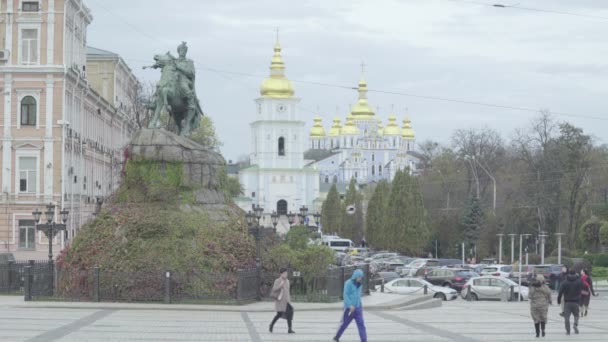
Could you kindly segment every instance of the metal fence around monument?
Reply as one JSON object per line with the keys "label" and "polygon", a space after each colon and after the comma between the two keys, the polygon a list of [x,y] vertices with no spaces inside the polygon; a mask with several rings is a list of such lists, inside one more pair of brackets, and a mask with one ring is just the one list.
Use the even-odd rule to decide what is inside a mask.
{"label": "metal fence around monument", "polygon": [[[199,272],[194,270],[189,272],[125,272],[104,270],[99,268],[85,269],[67,269],[59,267],[47,261],[30,261],[0,265],[0,294],[24,295],[26,300],[49,301],[157,302],[168,303],[235,304],[260,300],[271,300],[270,291],[277,275],[263,272],[253,269],[239,270],[235,272]],[[352,275],[355,269],[361,268],[365,274],[362,289],[363,294],[369,293],[369,265],[332,268],[314,278],[304,277],[297,272],[290,272],[292,300],[296,302],[333,302],[341,300],[344,284]]]}

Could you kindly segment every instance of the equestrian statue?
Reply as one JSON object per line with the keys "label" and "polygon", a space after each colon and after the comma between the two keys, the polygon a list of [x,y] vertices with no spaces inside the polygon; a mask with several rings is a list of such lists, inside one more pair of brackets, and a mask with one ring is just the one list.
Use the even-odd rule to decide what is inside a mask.
{"label": "equestrian statue", "polygon": [[[203,114],[195,90],[195,70],[193,60],[185,58],[188,50],[186,42],[182,42],[177,48],[178,58],[174,57],[169,51],[165,54],[154,56],[155,63],[151,66],[145,66],[144,69],[147,68],[161,69],[161,76],[160,80],[156,86],[156,90],[148,107],[148,108],[154,112],[147,128],[154,129],[162,127],[181,136],[186,137],[200,126],[200,121]],[[162,122],[165,117],[170,117],[169,122]]]}

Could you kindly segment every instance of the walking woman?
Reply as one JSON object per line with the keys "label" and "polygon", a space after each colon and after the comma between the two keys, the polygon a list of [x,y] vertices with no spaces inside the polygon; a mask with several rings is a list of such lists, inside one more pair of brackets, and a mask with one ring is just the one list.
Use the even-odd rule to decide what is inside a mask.
{"label": "walking woman", "polygon": [[581,293],[581,317],[587,316],[590,300],[591,295],[596,296],[595,292],[593,288],[593,283],[590,275],[587,269],[583,269],[581,272],[581,279],[583,283],[583,290]]}
{"label": "walking woman", "polygon": [[290,303],[290,283],[288,279],[288,273],[286,268],[280,268],[280,277],[274,281],[274,285],[271,291],[271,297],[275,299],[275,306],[276,314],[269,327],[269,332],[272,333],[275,324],[279,318],[284,318],[287,320],[288,328],[288,334],[292,334],[296,333],[292,329],[293,314],[294,312],[292,305]]}
{"label": "walking woman", "polygon": [[529,290],[529,300],[531,308],[531,315],[534,322],[536,337],[539,338],[542,330],[542,337],[545,337],[546,322],[548,321],[548,307],[552,304],[551,291],[545,283],[544,275],[538,274],[534,280],[530,283]]}

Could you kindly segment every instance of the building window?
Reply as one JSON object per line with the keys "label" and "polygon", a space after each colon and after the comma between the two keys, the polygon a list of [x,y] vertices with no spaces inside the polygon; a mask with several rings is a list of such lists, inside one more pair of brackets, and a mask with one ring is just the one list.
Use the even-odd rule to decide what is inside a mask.
{"label": "building window", "polygon": [[371,162],[375,161],[375,154],[372,154],[371,160],[373,161]]}
{"label": "building window", "polygon": [[35,249],[35,224],[33,220],[19,220],[19,249]]}
{"label": "building window", "polygon": [[380,164],[378,167],[378,172],[381,177],[382,174],[382,167]]}
{"label": "building window", "polygon": [[337,183],[338,179],[337,175],[334,175],[333,178],[333,182],[334,184]]}
{"label": "building window", "polygon": [[23,29],[21,32],[21,60],[22,64],[38,64],[38,29]]}
{"label": "building window", "polygon": [[36,157],[19,157],[19,192],[24,193],[36,193],[36,181],[37,177],[36,166]]}
{"label": "building window", "polygon": [[32,96],[25,96],[21,101],[21,125],[24,126],[24,125],[35,126],[36,124],[36,99]]}
{"label": "building window", "polygon": [[281,136],[278,140],[278,155],[281,156],[285,156],[285,139],[282,137]]}
{"label": "building window", "polygon": [[252,192],[251,195],[252,198],[255,198],[256,193],[254,192]]}
{"label": "building window", "polygon": [[355,181],[358,177],[358,172],[355,172]]}
{"label": "building window", "polygon": [[332,139],[330,143],[331,147],[332,150],[334,147],[334,140]]}
{"label": "building window", "polygon": [[329,177],[327,176],[325,176],[325,180],[324,181],[325,183],[329,183]]}
{"label": "building window", "polygon": [[22,3],[22,11],[25,12],[38,12],[39,10],[39,2],[37,1],[26,1]]}
{"label": "building window", "polygon": [[396,147],[396,140],[397,139],[393,138],[393,147]]}
{"label": "building window", "polygon": [[375,176],[375,167],[373,164],[371,170],[372,176]]}

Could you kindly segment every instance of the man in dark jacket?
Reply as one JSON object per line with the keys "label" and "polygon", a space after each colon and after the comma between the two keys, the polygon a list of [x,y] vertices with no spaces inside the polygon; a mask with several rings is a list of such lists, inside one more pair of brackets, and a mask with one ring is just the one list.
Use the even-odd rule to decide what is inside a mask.
{"label": "man in dark jacket", "polygon": [[578,325],[580,311],[579,306],[581,299],[581,293],[583,289],[583,284],[581,280],[574,270],[569,270],[566,280],[561,286],[558,296],[557,303],[561,304],[562,296],[564,301],[564,315],[566,331],[566,335],[570,335],[570,315],[574,315],[574,325],[573,327],[575,334],[579,334]]}

